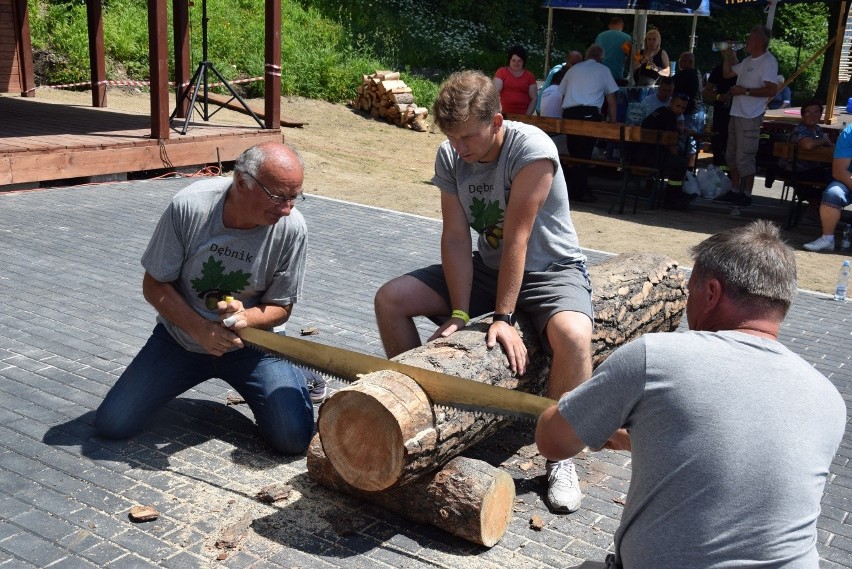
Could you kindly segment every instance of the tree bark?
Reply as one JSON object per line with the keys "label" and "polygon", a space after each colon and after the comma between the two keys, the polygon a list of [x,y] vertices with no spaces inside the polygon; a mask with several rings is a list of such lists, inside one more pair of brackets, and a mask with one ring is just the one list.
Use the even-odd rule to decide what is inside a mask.
{"label": "tree bark", "polygon": [[364,492],[348,484],[341,478],[325,455],[317,434],[313,440],[307,452],[307,467],[309,476],[323,486],[372,502],[415,522],[432,524],[452,534],[472,542],[489,547],[495,545],[503,536],[511,519],[515,496],[514,481],[508,473],[479,460],[463,457],[454,458],[438,471],[426,475],[408,485],[383,492]]}
{"label": "tree bark", "polygon": [[[365,491],[380,491],[399,485],[405,485],[448,461],[506,424],[508,420],[494,415],[433,406],[426,395],[413,380],[397,372],[381,371],[366,375],[355,384],[332,395],[319,410],[318,430],[324,451],[335,469],[348,484]],[[618,256],[590,268],[594,288],[595,328],[593,339],[593,364],[598,365],[618,346],[645,333],[675,330],[678,326],[686,301],[686,281],[675,262],[661,255],[632,254]],[[520,378],[512,376],[502,349],[487,349],[484,339],[491,317],[473,322],[454,334],[402,354],[395,359],[404,363],[499,386],[539,394],[544,393],[550,363],[528,321],[520,315],[519,328],[529,352],[529,362],[526,374]]]}

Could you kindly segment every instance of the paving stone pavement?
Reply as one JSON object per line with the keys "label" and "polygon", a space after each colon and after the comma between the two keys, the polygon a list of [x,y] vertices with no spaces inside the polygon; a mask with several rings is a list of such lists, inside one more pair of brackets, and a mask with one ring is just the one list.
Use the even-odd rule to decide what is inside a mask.
{"label": "paving stone pavement", "polygon": [[[586,496],[581,511],[564,517],[550,514],[539,497],[544,489],[543,462],[533,451],[531,425],[513,426],[477,446],[470,455],[501,465],[515,478],[518,500],[507,535],[491,550],[475,546],[432,527],[408,522],[375,506],[327,491],[307,478],[304,457],[280,457],[267,452],[243,406],[227,406],[228,385],[214,379],[171,403],[146,434],[122,443],[92,438],[93,410],[147,338],[153,326],[154,310],[142,299],[139,258],[166,203],[188,180],[161,180],[0,194],[0,246],[2,251],[0,321],[0,567],[380,567],[564,567],[602,558],[610,549],[630,477],[630,454],[605,451],[576,460]],[[301,207],[311,228],[305,299],[296,306],[289,326],[292,331],[311,326],[321,330],[315,340],[381,355],[372,309],[373,291],[388,278],[437,259],[440,224],[434,220],[311,196]],[[781,340],[835,382],[852,409],[852,371],[850,367],[852,304],[838,304],[823,295],[801,293],[785,323]],[[819,522],[818,547],[825,567],[852,567],[852,437],[849,428],[832,467]],[[271,483],[288,483],[294,488],[290,499],[271,505],[255,500],[258,489]],[[154,522],[131,524],[127,513],[136,504],[154,505],[162,515]],[[219,550],[215,542],[227,536],[238,537],[237,549]],[[540,516],[545,526],[537,532],[529,523],[533,515]],[[589,252],[593,263],[606,254]]]}

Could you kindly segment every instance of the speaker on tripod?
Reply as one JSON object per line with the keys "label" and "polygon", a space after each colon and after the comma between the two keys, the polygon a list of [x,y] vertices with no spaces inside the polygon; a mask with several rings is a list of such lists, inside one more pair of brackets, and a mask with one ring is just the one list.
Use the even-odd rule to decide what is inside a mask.
{"label": "speaker on tripod", "polygon": [[170,121],[174,119],[182,105],[188,98],[190,102],[181,133],[186,134],[189,124],[196,109],[196,104],[199,100],[199,92],[202,92],[199,112],[202,119],[206,122],[217,112],[222,109],[222,105],[211,113],[210,109],[209,90],[210,85],[209,78],[211,73],[216,76],[221,84],[229,91],[232,96],[225,105],[236,98],[248,114],[252,116],[262,129],[266,127],[261,120],[216,68],[212,62],[208,60],[208,31],[207,0],[202,0],[202,59],[186,87],[178,96],[176,107],[170,117]]}

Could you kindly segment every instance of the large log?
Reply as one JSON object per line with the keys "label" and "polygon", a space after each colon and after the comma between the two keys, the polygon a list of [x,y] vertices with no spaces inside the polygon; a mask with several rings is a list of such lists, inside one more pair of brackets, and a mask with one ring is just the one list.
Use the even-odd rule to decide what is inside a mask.
{"label": "large log", "polygon": [[[433,407],[425,394],[413,380],[397,372],[381,371],[366,375],[354,385],[336,392],[320,408],[318,429],[324,451],[335,469],[348,484],[365,491],[379,491],[408,483],[443,464],[506,424],[507,419],[488,414],[464,412],[453,408]],[[593,341],[593,360],[598,364],[618,346],[644,333],[675,330],[678,326],[686,301],[686,280],[675,262],[661,255],[631,254],[618,256],[590,268],[594,288],[595,330]],[[544,394],[549,361],[527,321],[521,317],[518,325],[531,357],[527,372],[522,378],[513,377],[501,349],[488,350],[483,339],[491,318],[469,323],[467,327],[447,338],[437,340],[396,357],[401,362],[503,387]]]}
{"label": "large log", "polygon": [[372,502],[415,522],[432,524],[459,537],[487,547],[495,545],[503,536],[511,519],[515,496],[514,481],[508,473],[479,460],[463,457],[454,458],[438,471],[424,476],[408,485],[383,492],[364,492],[348,484],[341,478],[325,455],[317,435],[313,440],[307,452],[307,469],[310,477],[325,487]]}

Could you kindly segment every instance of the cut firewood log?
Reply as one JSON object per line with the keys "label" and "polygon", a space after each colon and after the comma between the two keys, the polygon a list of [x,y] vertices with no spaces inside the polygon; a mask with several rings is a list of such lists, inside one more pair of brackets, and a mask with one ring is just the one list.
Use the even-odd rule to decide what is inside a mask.
{"label": "cut firewood log", "polygon": [[374,73],[379,79],[384,80],[398,80],[400,77],[400,73],[395,71],[387,70],[378,70]]}
{"label": "cut firewood log", "polygon": [[413,104],[415,101],[414,95],[410,93],[391,93],[389,97],[390,101],[396,104]]}
{"label": "cut firewood log", "polygon": [[[453,408],[433,407],[425,394],[413,380],[397,372],[385,370],[366,375],[353,385],[335,393],[320,408],[318,428],[324,451],[338,473],[350,485],[365,491],[378,491],[408,483],[443,464],[506,424],[509,420],[489,414],[464,412]],[[675,330],[678,326],[686,301],[686,280],[675,262],[662,255],[630,254],[618,256],[591,267],[596,317],[592,349],[594,362],[599,363],[618,346],[645,333]],[[491,318],[473,322],[449,337],[436,340],[398,356],[397,361],[465,378],[537,394],[544,393],[550,363],[529,323],[520,315],[519,328],[529,353],[528,370],[522,378],[512,377],[503,350],[487,348],[483,339]]]}
{"label": "cut firewood log", "polygon": [[437,471],[426,475],[408,485],[383,492],[364,492],[348,484],[341,478],[325,455],[317,434],[313,440],[307,452],[307,469],[310,477],[323,486],[379,505],[403,517],[419,523],[429,523],[464,539],[488,547],[495,545],[504,535],[512,516],[515,497],[514,481],[508,473],[479,460],[457,456]]}
{"label": "cut firewood log", "polygon": [[400,80],[383,80],[378,82],[378,87],[379,93],[390,92],[397,88],[407,88],[406,84]]}

